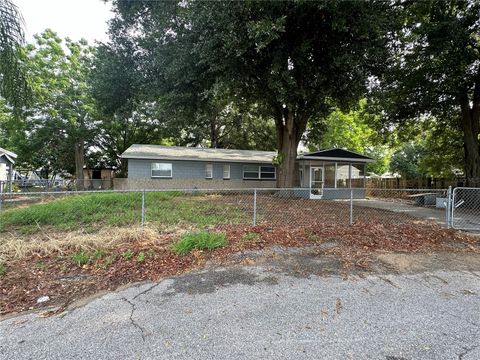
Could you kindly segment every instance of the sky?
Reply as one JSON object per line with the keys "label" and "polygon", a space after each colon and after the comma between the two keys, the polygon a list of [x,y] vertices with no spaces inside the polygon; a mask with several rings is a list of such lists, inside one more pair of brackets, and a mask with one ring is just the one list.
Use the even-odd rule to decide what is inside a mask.
{"label": "sky", "polygon": [[13,3],[18,7],[24,18],[26,39],[30,43],[33,39],[33,35],[41,32],[47,28],[49,28],[56,32],[62,38],[68,37],[77,41],[84,37],[91,45],[96,40],[105,42],[109,39],[106,33],[108,28],[107,21],[113,17],[111,10],[111,4],[100,0],[13,0]]}

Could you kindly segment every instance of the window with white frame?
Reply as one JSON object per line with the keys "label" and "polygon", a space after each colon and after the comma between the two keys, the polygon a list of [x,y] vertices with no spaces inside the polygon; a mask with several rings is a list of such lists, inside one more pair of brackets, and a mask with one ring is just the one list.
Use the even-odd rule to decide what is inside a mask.
{"label": "window with white frame", "polygon": [[230,179],[230,165],[225,164],[224,166],[223,164],[223,179]]}
{"label": "window with white frame", "polygon": [[245,165],[243,168],[243,178],[246,179],[259,179],[259,174],[260,174],[259,170],[259,166],[253,165]]}
{"label": "window with white frame", "polygon": [[243,168],[243,177],[244,179],[271,180],[275,180],[276,178],[276,168],[273,166],[265,166],[249,165],[245,165]]}
{"label": "window with white frame", "polygon": [[270,179],[274,180],[276,177],[276,170],[274,166],[261,166],[260,169],[260,179]]}
{"label": "window with white frame", "polygon": [[213,164],[206,164],[205,167],[205,178],[210,179],[214,178],[213,177]]}
{"label": "window with white frame", "polygon": [[172,176],[172,164],[170,163],[151,163],[151,177],[154,178],[171,178]]}

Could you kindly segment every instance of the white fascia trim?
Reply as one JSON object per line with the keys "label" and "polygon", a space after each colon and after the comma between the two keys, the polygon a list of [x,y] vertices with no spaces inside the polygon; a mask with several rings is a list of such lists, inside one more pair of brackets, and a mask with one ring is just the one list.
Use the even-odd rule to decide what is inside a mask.
{"label": "white fascia trim", "polygon": [[303,161],[310,160],[335,161],[341,163],[341,162],[362,163],[366,163],[373,162],[376,160],[372,159],[361,159],[347,158],[327,157],[315,157],[309,156],[307,159],[302,156],[298,157],[297,156],[297,160],[305,160]]}

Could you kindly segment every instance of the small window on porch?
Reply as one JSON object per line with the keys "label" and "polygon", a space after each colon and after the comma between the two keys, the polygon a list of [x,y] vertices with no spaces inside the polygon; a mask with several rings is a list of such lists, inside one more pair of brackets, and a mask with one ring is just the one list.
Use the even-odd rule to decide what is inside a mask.
{"label": "small window on porch", "polygon": [[336,187],[339,188],[346,188],[350,187],[349,181],[350,175],[349,177],[350,168],[349,164],[337,164],[336,183]]}
{"label": "small window on porch", "polygon": [[335,163],[326,163],[324,166],[324,187],[327,188],[334,188],[335,186],[335,167],[336,169]]}
{"label": "small window on porch", "polygon": [[365,164],[352,164],[351,167],[351,187],[354,188],[364,188],[365,186]]}

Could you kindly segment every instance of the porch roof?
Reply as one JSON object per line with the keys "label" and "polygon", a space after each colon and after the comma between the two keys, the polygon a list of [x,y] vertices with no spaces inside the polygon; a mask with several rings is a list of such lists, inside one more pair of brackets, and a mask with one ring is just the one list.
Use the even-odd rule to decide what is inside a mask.
{"label": "porch roof", "polygon": [[366,163],[375,161],[373,158],[351,151],[343,149],[336,148],[332,149],[323,150],[302,154],[297,157],[298,160],[308,160],[331,161],[342,161],[352,163]]}

